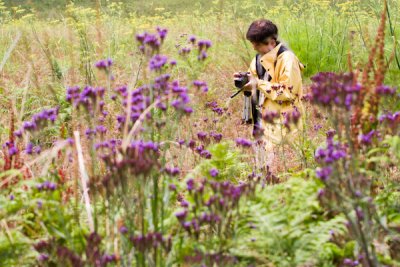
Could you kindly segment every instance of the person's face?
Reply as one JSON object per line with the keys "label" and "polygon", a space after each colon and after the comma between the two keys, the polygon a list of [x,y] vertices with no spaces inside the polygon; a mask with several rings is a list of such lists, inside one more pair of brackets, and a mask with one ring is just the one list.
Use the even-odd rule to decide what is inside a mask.
{"label": "person's face", "polygon": [[252,42],[252,43],[254,50],[258,52],[258,53],[263,55],[274,49],[276,47],[276,43],[275,39],[269,38],[264,42],[260,43]]}

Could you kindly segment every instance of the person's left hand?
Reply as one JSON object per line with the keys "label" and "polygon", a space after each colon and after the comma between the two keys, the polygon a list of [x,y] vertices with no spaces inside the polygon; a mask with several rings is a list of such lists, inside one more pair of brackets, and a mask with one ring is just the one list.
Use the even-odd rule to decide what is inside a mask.
{"label": "person's left hand", "polygon": [[252,90],[257,88],[258,81],[257,80],[253,75],[249,74],[248,75],[249,82],[243,86],[243,91],[252,91]]}

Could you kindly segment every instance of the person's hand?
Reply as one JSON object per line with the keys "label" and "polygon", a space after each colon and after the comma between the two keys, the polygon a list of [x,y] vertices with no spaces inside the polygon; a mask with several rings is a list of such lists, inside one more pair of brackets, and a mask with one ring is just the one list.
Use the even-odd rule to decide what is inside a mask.
{"label": "person's hand", "polygon": [[239,72],[235,72],[233,75],[234,78],[239,78],[241,76]]}
{"label": "person's hand", "polygon": [[248,77],[249,81],[245,86],[244,84],[243,91],[252,91],[252,90],[257,88],[257,86],[258,82],[256,78],[250,74],[248,74]]}

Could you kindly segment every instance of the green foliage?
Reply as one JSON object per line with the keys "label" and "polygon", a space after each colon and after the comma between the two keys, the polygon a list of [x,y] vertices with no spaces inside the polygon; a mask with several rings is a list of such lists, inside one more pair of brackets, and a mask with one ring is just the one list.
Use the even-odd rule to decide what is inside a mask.
{"label": "green foliage", "polygon": [[287,182],[273,186],[268,186],[257,192],[254,201],[249,203],[245,216],[255,229],[242,237],[241,245],[236,250],[238,255],[247,257],[251,256],[261,263],[272,262],[280,266],[298,266],[306,264],[315,265],[323,260],[327,263],[342,257],[342,253],[339,247],[329,241],[332,237],[332,233],[338,237],[345,235],[346,231],[344,216],[339,215],[332,218],[327,218],[317,201],[317,192],[320,185],[315,181],[302,178],[290,178]]}
{"label": "green foliage", "polygon": [[61,195],[63,188],[58,188],[53,191],[41,191],[35,188],[39,183],[31,180],[22,182],[13,186],[13,190],[8,195],[3,192],[0,196],[0,206],[1,208],[0,219],[2,223],[0,235],[0,263],[5,263],[1,266],[11,266],[24,263],[29,264],[33,264],[36,260],[37,253],[32,246],[42,239],[46,241],[52,239],[59,245],[66,246],[78,253],[84,252],[85,246],[85,235],[88,234],[88,229],[79,220],[76,215],[73,201],[64,204]]}
{"label": "green foliage", "polygon": [[224,142],[216,144],[209,147],[209,151],[212,153],[212,158],[208,160],[204,160],[198,164],[190,175],[190,176],[195,177],[207,177],[211,179],[210,170],[214,168],[220,171],[216,179],[221,180],[239,181],[244,179],[251,171],[250,158],[239,150],[229,148],[232,144],[228,142]]}

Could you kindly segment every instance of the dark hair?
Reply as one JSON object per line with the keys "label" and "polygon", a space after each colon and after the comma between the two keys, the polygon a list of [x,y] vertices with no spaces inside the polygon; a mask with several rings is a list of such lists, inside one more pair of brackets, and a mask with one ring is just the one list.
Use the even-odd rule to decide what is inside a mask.
{"label": "dark hair", "polygon": [[250,26],[248,30],[246,35],[246,39],[252,42],[258,43],[262,43],[265,42],[268,37],[272,37],[273,39],[277,40],[278,36],[278,29],[276,25],[272,22],[269,20],[264,19],[260,19],[253,22]]}

